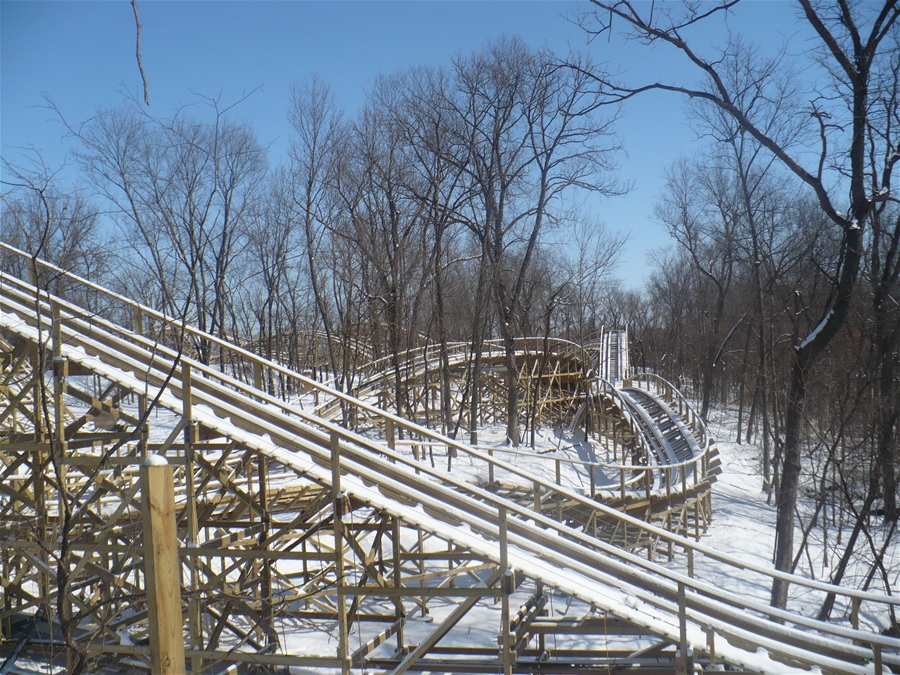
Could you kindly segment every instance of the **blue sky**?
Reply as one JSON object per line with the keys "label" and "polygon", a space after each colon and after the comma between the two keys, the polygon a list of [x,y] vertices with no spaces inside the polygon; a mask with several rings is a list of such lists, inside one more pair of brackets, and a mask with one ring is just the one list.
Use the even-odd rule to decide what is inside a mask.
{"label": "blue sky", "polygon": [[[570,48],[587,50],[595,61],[615,63],[634,81],[665,78],[689,83],[695,76],[667,53],[603,40],[588,45],[584,32],[567,17],[586,3],[512,0],[492,2],[458,1],[354,2],[139,0],[143,64],[149,80],[152,114],[170,116],[177,106],[197,101],[196,94],[219,98],[227,105],[253,92],[235,111],[236,118],[249,122],[261,140],[271,145],[271,163],[283,162],[290,133],[287,117],[290,85],[316,74],[331,84],[340,103],[350,114],[358,108],[375,77],[412,66],[448,64],[453,55],[475,50],[499,35],[518,35],[535,47],[546,45],[562,53]],[[1,1],[0,6],[0,137],[4,159],[21,163],[32,145],[52,168],[63,164],[67,144],[62,126],[43,105],[44,95],[52,97],[70,123],[81,122],[97,110],[120,103],[128,91],[138,96],[141,85],[135,58],[135,25],[129,1]],[[652,220],[653,204],[663,184],[664,169],[680,154],[696,152],[700,146],[685,122],[683,102],[672,95],[653,94],[626,105],[619,127],[626,153],[620,160],[622,178],[635,186],[627,196],[587,204],[595,218],[632,235],[620,275],[632,286],[639,285],[650,269],[646,252],[667,243],[665,230]],[[729,26],[772,48],[797,34],[794,6],[778,0],[755,0],[731,17]],[[722,33],[710,32],[695,36],[702,42],[715,42]]]}

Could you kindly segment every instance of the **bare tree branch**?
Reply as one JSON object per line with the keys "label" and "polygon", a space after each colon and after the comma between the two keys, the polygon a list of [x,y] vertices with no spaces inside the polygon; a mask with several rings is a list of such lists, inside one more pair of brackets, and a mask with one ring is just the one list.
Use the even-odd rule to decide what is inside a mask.
{"label": "bare tree branch", "polygon": [[131,0],[135,20],[136,32],[136,58],[143,85],[144,97],[145,105],[150,106],[149,91],[149,84],[143,67],[141,47],[141,35],[142,25],[139,18],[137,0]]}

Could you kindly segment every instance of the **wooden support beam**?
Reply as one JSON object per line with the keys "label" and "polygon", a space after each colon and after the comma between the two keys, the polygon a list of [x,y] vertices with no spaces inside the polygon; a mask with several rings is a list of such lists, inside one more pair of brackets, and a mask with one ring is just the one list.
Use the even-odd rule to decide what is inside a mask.
{"label": "wooden support beam", "polygon": [[[432,632],[429,636],[404,658],[398,666],[392,671],[390,675],[401,675],[411,668],[415,663],[432,649],[436,643],[448,633],[474,606],[482,596],[469,596],[457,606]],[[489,589],[501,578],[501,572],[497,569],[485,584]]]}
{"label": "wooden support beam", "polygon": [[349,675],[351,667],[349,648],[349,632],[347,620],[347,609],[346,604],[347,590],[344,579],[343,513],[344,509],[344,498],[341,487],[341,457],[340,435],[336,431],[332,431],[330,437],[330,443],[332,470],[332,480],[334,519],[334,564],[337,589],[337,616],[339,632],[337,650],[337,657],[341,664],[341,675]]}
{"label": "wooden support beam", "polygon": [[185,671],[184,641],[180,589],[180,567],[176,524],[173,469],[161,456],[153,456],[148,459],[141,471],[141,481],[144,527],[145,575],[150,623],[151,671],[153,675],[182,675]]}
{"label": "wooden support beam", "polygon": [[[196,473],[194,451],[197,430],[192,421],[193,399],[192,369],[190,363],[181,360],[181,383],[182,417],[175,429],[183,429],[184,441],[186,513],[187,521],[187,534],[190,545],[199,544],[199,530],[195,489],[196,481]],[[189,580],[191,593],[188,605],[189,644],[191,649],[198,650],[203,648],[203,633],[200,600],[198,594],[200,586],[200,577],[196,558],[188,558]],[[204,665],[201,657],[193,657],[192,662],[192,671],[202,672]],[[177,432],[173,430],[166,442],[172,442]]]}
{"label": "wooden support beam", "polygon": [[499,570],[501,577],[501,632],[499,637],[500,645],[500,660],[502,664],[504,675],[512,675],[513,658],[512,649],[512,642],[510,626],[511,619],[510,610],[511,577],[512,573],[508,564],[508,515],[505,507],[500,507],[498,514],[499,519],[500,553],[500,565]]}

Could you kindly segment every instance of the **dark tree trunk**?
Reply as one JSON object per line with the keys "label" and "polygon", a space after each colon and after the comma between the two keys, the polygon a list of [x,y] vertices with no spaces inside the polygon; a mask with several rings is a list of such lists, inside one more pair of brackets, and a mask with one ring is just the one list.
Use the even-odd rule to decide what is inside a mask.
{"label": "dark tree trunk", "polygon": [[[774,563],[776,570],[790,572],[793,560],[794,518],[801,468],[801,429],[803,422],[806,393],[805,370],[798,355],[792,367],[788,397],[785,434],[785,445],[782,456],[781,480],[776,493],[777,520],[776,525]],[[773,606],[784,608],[787,602],[788,584],[780,579],[773,579],[771,602]]]}

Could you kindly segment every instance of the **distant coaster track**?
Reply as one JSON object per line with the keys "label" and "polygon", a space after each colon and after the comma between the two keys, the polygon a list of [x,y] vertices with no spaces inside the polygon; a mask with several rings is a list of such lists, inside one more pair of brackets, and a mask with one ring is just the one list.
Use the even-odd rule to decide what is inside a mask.
{"label": "distant coaster track", "polygon": [[[620,342],[622,331],[603,331],[588,349],[566,340],[533,338],[517,339],[515,357],[522,396],[520,410],[536,409],[536,416],[542,423],[575,432],[580,427],[596,439],[598,447],[607,447],[609,457],[590,460],[560,459],[557,453],[535,454],[526,450],[504,451],[510,458],[529,456],[530,460],[557,465],[545,473],[561,475],[560,462],[579,466],[591,477],[585,493],[640,517],[694,536],[705,530],[711,517],[710,489],[721,469],[717,450],[704,425],[677,388],[656,375],[641,375],[642,389],[635,385],[637,380],[626,379],[620,387],[603,378],[589,375],[597,369],[624,380],[627,352]],[[439,387],[441,356],[434,347],[408,351],[396,369],[403,375],[402,384],[413,400],[429,400],[428,392]],[[493,420],[505,421],[505,381],[490,382],[498,366],[505,368],[506,356],[499,341],[488,341],[477,356],[487,383],[478,409],[493,411]],[[396,384],[389,357],[360,368],[367,375],[354,388],[354,396],[386,408],[396,407],[390,390]],[[444,360],[458,383],[470,374],[475,355],[468,343],[455,343]],[[500,479],[491,471],[487,483],[507,497],[528,503],[534,500],[532,486]],[[340,399],[325,400],[315,410],[316,415],[333,419],[341,413]],[[453,416],[462,416],[458,405],[454,401]],[[629,546],[650,545],[638,539]],[[424,416],[438,419],[438,410]],[[542,385],[535,396],[533,382]],[[424,448],[416,456],[425,456]]]}

